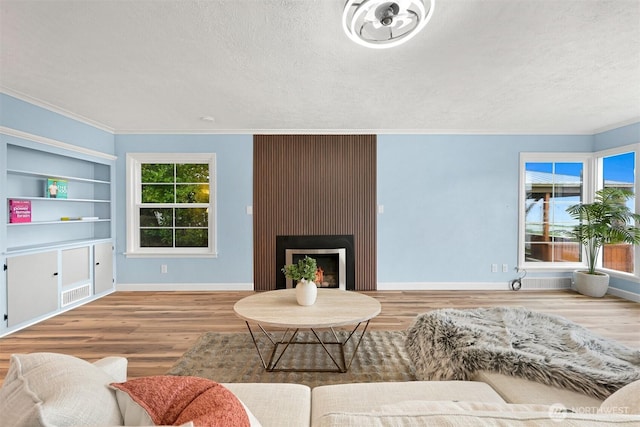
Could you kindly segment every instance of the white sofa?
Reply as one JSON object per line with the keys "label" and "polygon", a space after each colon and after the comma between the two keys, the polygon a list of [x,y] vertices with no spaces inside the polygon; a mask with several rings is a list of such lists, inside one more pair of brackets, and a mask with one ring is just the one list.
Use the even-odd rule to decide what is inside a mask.
{"label": "white sofa", "polygon": [[[252,426],[274,427],[294,426],[332,427],[337,426],[464,426],[469,425],[500,426],[598,426],[609,425],[640,426],[640,381],[626,386],[602,402],[583,395],[518,379],[483,372],[476,381],[425,381],[386,383],[363,383],[321,386],[313,389],[299,384],[271,383],[243,383],[223,384],[243,405]],[[31,426],[125,425],[135,411],[146,414],[144,404],[123,404],[118,393],[109,383],[133,383],[136,379],[127,380],[127,359],[120,357],[107,357],[92,364],[71,356],[52,353],[34,353],[26,355],[13,355],[8,373],[0,390],[0,423],[16,427]],[[137,418],[136,425],[150,425],[152,421],[145,423]],[[176,394],[176,387],[169,387],[169,394]],[[560,411],[565,408],[573,408],[573,413]],[[174,382],[186,377],[169,377]]]}

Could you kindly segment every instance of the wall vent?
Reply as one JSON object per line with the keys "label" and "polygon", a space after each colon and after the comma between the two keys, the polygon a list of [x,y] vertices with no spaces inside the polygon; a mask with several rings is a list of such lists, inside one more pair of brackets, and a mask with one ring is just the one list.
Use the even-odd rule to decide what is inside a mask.
{"label": "wall vent", "polygon": [[87,284],[76,288],[67,290],[62,292],[61,299],[61,306],[64,307],[71,304],[81,300],[90,296],[91,292],[91,284]]}
{"label": "wall vent", "polygon": [[542,278],[522,278],[522,289],[567,289],[571,288],[572,281],[570,277],[546,277]]}

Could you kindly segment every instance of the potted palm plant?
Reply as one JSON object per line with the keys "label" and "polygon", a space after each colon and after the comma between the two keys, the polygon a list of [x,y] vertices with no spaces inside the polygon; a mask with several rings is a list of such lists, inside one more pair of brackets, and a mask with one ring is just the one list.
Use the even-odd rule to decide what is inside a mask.
{"label": "potted palm plant", "polygon": [[285,265],[281,270],[287,278],[291,279],[296,282],[296,299],[299,305],[314,305],[317,295],[317,287],[314,282],[317,272],[317,264],[316,259],[306,256],[295,264]]}
{"label": "potted palm plant", "polygon": [[609,275],[595,270],[595,265],[602,247],[608,244],[628,243],[636,245],[640,243],[640,229],[636,226],[640,221],[640,216],[630,210],[626,204],[627,200],[633,196],[633,192],[626,189],[614,188],[606,188],[596,192],[595,202],[591,203],[583,203],[570,206],[566,210],[572,218],[579,222],[568,234],[576,240],[584,247],[588,269],[587,271],[576,271],[574,278],[576,289],[582,294],[595,297],[601,297],[606,294],[609,282]]}

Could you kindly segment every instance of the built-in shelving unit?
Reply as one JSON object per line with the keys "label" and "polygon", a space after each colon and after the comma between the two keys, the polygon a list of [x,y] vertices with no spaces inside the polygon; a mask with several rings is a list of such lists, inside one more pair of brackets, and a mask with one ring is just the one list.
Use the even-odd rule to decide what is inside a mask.
{"label": "built-in shelving unit", "polygon": [[[7,200],[22,200],[31,202],[31,222],[8,223],[6,253],[10,254],[39,246],[46,248],[72,242],[90,241],[111,238],[111,165],[95,160],[90,160],[56,154],[45,151],[9,144],[7,148],[7,176]],[[67,182],[67,198],[46,198],[47,179],[54,179]],[[62,220],[62,218],[82,218],[90,216],[91,220]]]}
{"label": "built-in shelving unit", "polygon": [[[0,316],[4,316],[4,323],[0,323],[0,336],[59,313],[111,292],[115,289],[113,269],[114,232],[113,215],[113,182],[115,157],[98,153],[94,156],[81,149],[75,150],[67,144],[38,143],[38,136],[32,139],[7,137],[0,140],[0,153],[4,154],[0,163],[0,193],[5,207],[1,218],[5,225],[0,233],[0,250],[5,268],[5,275],[0,283],[5,289],[5,298],[0,293]],[[25,222],[12,222],[9,207],[12,200],[28,202],[30,206],[30,218]],[[66,197],[55,198],[47,196],[48,179],[67,182]]]}

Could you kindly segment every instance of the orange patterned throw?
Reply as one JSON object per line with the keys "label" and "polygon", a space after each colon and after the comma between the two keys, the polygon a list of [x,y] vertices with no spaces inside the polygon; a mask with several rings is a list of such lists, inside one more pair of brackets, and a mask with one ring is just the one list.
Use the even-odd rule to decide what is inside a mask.
{"label": "orange patterned throw", "polygon": [[248,414],[240,400],[229,390],[220,384],[211,380],[197,377],[181,376],[151,376],[133,379],[123,383],[112,383],[111,386],[128,394],[130,398],[145,410],[156,425],[180,425],[192,421],[195,426],[251,426]]}

